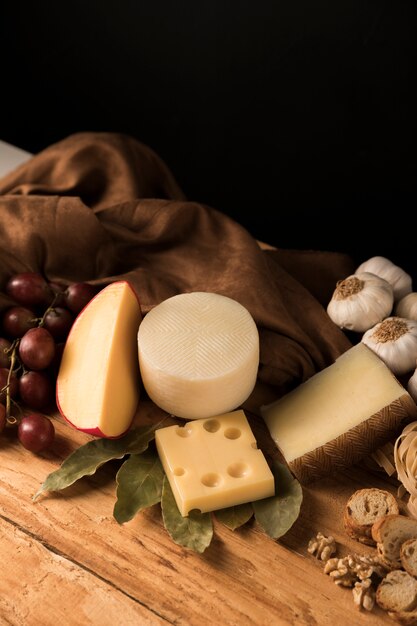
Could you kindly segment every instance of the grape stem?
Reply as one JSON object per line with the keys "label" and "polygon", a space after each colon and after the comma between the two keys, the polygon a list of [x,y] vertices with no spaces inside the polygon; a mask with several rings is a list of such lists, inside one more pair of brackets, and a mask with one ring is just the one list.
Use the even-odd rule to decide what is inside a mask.
{"label": "grape stem", "polygon": [[13,343],[11,348],[10,363],[6,386],[5,385],[6,397],[6,421],[8,424],[12,424],[16,423],[16,419],[10,415],[11,403],[11,397],[10,390],[11,378],[13,374],[17,356],[17,351],[20,343],[20,339],[16,339]]}
{"label": "grape stem", "polygon": [[55,292],[54,298],[53,299],[51,303],[46,310],[41,318],[37,318],[36,320],[38,323],[38,327],[43,327],[45,322],[46,317],[50,312],[55,311],[55,305],[59,298],[62,294],[62,292]]}

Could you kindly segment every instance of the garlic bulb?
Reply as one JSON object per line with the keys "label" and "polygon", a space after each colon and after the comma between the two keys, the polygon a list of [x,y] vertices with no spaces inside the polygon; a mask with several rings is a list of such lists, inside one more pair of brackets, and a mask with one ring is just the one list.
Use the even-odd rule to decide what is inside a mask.
{"label": "garlic bulb", "polygon": [[399,300],[412,291],[412,279],[410,275],[406,273],[403,269],[397,266],[388,259],[381,256],[375,256],[366,261],[359,266],[354,274],[359,274],[363,272],[370,272],[380,277],[389,282],[393,289],[395,302]]}
{"label": "garlic bulb", "polygon": [[417,369],[416,369],[410,379],[409,378],[407,389],[414,401],[417,403]]}
{"label": "garlic bulb", "polygon": [[338,282],[327,310],[328,315],[339,327],[361,332],[366,331],[391,313],[393,305],[393,290],[387,281],[373,274],[365,273],[353,275],[343,280]]}
{"label": "garlic bulb", "polygon": [[407,373],[411,371],[416,367],[417,355],[417,322],[412,320],[396,317],[389,317],[366,332],[362,337],[362,341],[382,359],[395,375],[399,376]]}
{"label": "garlic bulb", "polygon": [[395,314],[400,317],[417,321],[417,292],[411,292],[399,301],[397,305],[395,310]]}

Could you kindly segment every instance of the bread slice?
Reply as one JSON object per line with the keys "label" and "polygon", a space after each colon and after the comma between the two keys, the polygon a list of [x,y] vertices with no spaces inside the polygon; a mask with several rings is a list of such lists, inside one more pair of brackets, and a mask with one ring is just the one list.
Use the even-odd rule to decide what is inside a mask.
{"label": "bread slice", "polygon": [[412,611],[388,611],[388,615],[399,622],[404,626],[416,626],[417,622],[417,609]]}
{"label": "bread slice", "polygon": [[400,558],[403,568],[411,575],[417,578],[417,539],[409,539],[402,544],[400,551]]}
{"label": "bread slice", "polygon": [[397,612],[413,611],[417,606],[417,580],[409,574],[401,570],[393,570],[382,580],[377,589],[376,594],[376,601],[378,605],[386,611]]}
{"label": "bread slice", "polygon": [[380,519],[390,514],[399,514],[399,509],[395,497],[387,491],[373,488],[359,490],[353,493],[346,505],[344,515],[344,523],[345,529],[348,535],[362,543],[370,545],[375,545],[371,532],[373,524]]}
{"label": "bread slice", "polygon": [[417,519],[411,518],[401,515],[389,515],[374,523],[372,527],[372,537],[377,544],[377,550],[382,562],[392,569],[397,569],[401,568],[400,550],[403,543],[410,539],[417,539]]}

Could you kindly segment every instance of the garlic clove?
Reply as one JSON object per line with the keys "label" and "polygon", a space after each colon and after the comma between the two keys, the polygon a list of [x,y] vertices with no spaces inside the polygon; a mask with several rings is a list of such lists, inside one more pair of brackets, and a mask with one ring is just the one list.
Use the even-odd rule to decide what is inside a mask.
{"label": "garlic clove", "polygon": [[373,274],[364,272],[359,274],[352,275],[343,280],[338,282],[327,310],[328,315],[339,327],[359,332],[364,332],[385,318],[391,313],[393,305],[393,290],[389,283],[383,279]]}
{"label": "garlic clove", "polygon": [[394,295],[394,300],[397,301],[401,299],[412,291],[412,280],[411,276],[398,266],[393,263],[387,258],[380,256],[375,256],[362,263],[357,269],[355,274],[359,274],[363,272],[370,272],[380,277],[389,282],[393,289]]}
{"label": "garlic clove", "polygon": [[401,299],[396,306],[395,310],[395,314],[400,317],[417,321],[417,292],[411,292]]}
{"label": "garlic clove", "polygon": [[412,320],[396,317],[389,317],[367,331],[362,338],[362,342],[375,352],[385,363],[395,375],[400,376],[406,374],[414,369],[416,365],[417,355],[417,322]]}

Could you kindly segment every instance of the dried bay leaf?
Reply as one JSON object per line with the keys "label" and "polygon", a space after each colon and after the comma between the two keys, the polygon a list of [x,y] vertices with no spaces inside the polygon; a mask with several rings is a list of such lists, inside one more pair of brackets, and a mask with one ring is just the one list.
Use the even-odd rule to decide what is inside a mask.
{"label": "dried bay leaf", "polygon": [[84,476],[93,475],[99,467],[110,460],[123,458],[127,454],[137,454],[146,450],[150,441],[154,439],[156,426],[143,426],[128,432],[124,437],[117,439],[98,439],[90,441],[77,449],[64,461],[59,469],[49,474],[33,498],[34,501],[43,493],[47,491],[59,491],[71,485]]}
{"label": "dried bay leaf", "polygon": [[210,513],[202,513],[195,511],[191,511],[187,517],[183,517],[178,508],[167,477],[165,475],[163,484],[161,505],[164,525],[167,531],[175,543],[195,551],[201,554],[209,546],[213,536],[213,526]]}
{"label": "dried bay leaf", "polygon": [[251,503],[247,503],[235,506],[224,509],[218,510],[214,512],[216,519],[225,525],[228,529],[234,530],[240,527],[250,520],[253,515],[253,509]]}
{"label": "dried bay leaf", "polygon": [[164,477],[164,472],[158,456],[155,450],[150,448],[141,454],[132,454],[123,464],[116,475],[117,489],[117,500],[115,505],[113,514],[115,518],[120,524],[130,520],[141,510],[160,502],[162,494],[162,488]]}
{"label": "dried bay leaf", "polygon": [[293,476],[286,466],[274,461],[272,469],[274,475],[276,495],[265,499],[254,502],[252,504],[256,520],[265,532],[274,539],[277,539],[285,534],[291,527],[298,518],[303,497],[301,485]]}

